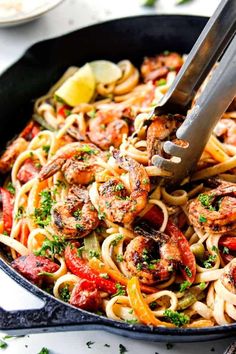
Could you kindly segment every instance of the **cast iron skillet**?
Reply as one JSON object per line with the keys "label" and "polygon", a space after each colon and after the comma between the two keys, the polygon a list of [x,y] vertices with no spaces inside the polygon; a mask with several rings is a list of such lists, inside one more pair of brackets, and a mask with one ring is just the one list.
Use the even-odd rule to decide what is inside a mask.
{"label": "cast iron skillet", "polygon": [[[69,65],[81,65],[88,61],[96,59],[109,59],[115,62],[126,58],[131,60],[134,64],[139,65],[145,55],[152,55],[167,49],[183,53],[188,53],[208,19],[194,16],[160,15],[162,16],[144,16],[120,19],[88,27],[58,38],[39,43],[31,47],[20,60],[4,73],[0,78],[0,148],[4,147],[7,141],[21,130],[30,116],[34,99],[45,93],[60,76]],[[0,266],[3,271],[25,288],[43,300],[45,305],[42,309],[6,312],[0,307],[0,330],[13,334],[25,334],[31,332],[39,332],[73,330],[100,329],[129,337],[143,340],[185,342],[213,340],[228,336],[233,336],[236,332],[236,324],[211,328],[197,329],[180,329],[156,328],[140,325],[133,325],[116,321],[77,309],[54,298],[30,283],[13,270],[9,265],[2,252],[0,256]]]}

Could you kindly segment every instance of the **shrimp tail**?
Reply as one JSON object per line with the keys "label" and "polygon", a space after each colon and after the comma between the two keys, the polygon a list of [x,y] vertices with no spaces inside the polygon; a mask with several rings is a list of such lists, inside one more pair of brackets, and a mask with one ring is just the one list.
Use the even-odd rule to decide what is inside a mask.
{"label": "shrimp tail", "polygon": [[50,163],[46,164],[41,170],[38,176],[40,182],[45,180],[46,179],[50,177],[60,170],[63,165],[64,164],[66,160],[64,159],[56,158],[58,159],[53,159]]}

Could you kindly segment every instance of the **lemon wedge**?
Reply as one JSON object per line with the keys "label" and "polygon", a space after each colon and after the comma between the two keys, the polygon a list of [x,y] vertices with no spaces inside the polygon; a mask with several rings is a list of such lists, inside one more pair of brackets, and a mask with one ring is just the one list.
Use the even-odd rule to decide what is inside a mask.
{"label": "lemon wedge", "polygon": [[94,93],[96,81],[91,67],[88,63],[83,66],[64,82],[55,93],[55,96],[62,100],[69,105],[73,107],[81,103],[88,103],[91,99]]}
{"label": "lemon wedge", "polygon": [[117,65],[110,61],[104,60],[97,60],[89,63],[91,67],[95,77],[97,83],[108,84],[116,81],[122,76],[122,72],[118,65]]}

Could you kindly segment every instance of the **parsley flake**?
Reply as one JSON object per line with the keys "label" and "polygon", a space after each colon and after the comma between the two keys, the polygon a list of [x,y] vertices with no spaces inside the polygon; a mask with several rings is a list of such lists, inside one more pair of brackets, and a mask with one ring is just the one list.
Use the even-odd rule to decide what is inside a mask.
{"label": "parsley flake", "polygon": [[164,316],[166,316],[170,321],[172,323],[178,327],[180,327],[188,323],[189,323],[189,316],[188,316],[183,313],[179,313],[179,312],[168,309],[164,311]]}
{"label": "parsley flake", "polygon": [[95,344],[95,342],[90,341],[89,340],[86,344],[89,349],[91,349],[91,346]]}

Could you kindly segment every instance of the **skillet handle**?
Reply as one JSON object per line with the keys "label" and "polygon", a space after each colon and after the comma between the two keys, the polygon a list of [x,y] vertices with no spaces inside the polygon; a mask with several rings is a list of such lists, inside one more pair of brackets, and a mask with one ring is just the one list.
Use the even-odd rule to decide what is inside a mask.
{"label": "skillet handle", "polygon": [[54,298],[54,297],[46,293],[32,284],[13,270],[0,258],[0,268],[4,271],[21,286],[39,298],[44,302],[44,306],[39,309],[21,310],[7,311],[0,307],[0,331],[15,335],[20,335],[45,331],[45,332],[65,330],[83,330],[93,327],[93,328],[98,327],[104,324],[104,319],[95,314],[91,314],[85,311],[79,310],[72,306]]}

